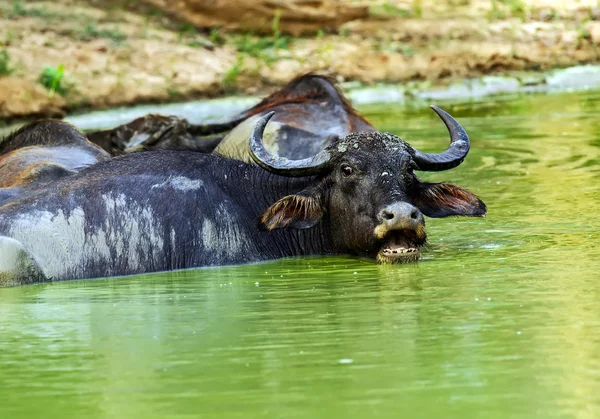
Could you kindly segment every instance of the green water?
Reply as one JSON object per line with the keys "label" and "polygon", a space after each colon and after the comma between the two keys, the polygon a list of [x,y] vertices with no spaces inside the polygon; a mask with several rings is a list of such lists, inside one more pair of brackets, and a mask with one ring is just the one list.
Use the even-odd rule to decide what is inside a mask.
{"label": "green water", "polygon": [[[91,418],[414,418],[600,418],[600,216],[600,92],[504,98],[493,101],[445,105],[470,131],[474,147],[465,163],[456,170],[422,177],[455,182],[478,193],[490,207],[487,219],[427,219],[430,244],[420,264],[384,267],[352,258],[313,258],[284,260],[264,264],[122,278],[0,289],[0,417]],[[443,126],[429,109],[383,106],[363,109],[379,128],[400,134],[424,151],[441,150],[448,142]]]}

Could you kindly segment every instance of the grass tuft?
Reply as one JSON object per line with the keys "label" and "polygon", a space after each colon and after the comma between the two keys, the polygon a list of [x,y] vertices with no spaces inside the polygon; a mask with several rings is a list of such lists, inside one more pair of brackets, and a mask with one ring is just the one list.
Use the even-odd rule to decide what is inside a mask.
{"label": "grass tuft", "polygon": [[1,50],[0,53],[0,75],[7,75],[11,74],[13,70],[10,65],[10,55],[9,55],[7,50]]}
{"label": "grass tuft", "polygon": [[79,37],[81,40],[86,41],[93,40],[91,39],[105,38],[109,39],[116,43],[121,43],[125,41],[126,37],[120,30],[115,28],[111,29],[107,29],[99,28],[93,23],[87,23]]}
{"label": "grass tuft", "polygon": [[68,88],[64,82],[64,66],[65,65],[61,64],[57,67],[46,67],[42,72],[38,80],[45,87],[49,90],[49,98],[53,96],[55,92],[63,96],[68,92]]}

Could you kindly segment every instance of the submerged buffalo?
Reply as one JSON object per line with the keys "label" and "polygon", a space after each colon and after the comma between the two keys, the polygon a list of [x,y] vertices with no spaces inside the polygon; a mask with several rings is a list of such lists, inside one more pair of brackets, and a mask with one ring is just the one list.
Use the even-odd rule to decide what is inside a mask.
{"label": "submerged buffalo", "polygon": [[87,140],[85,136],[73,126],[65,122],[53,120],[41,120],[26,125],[6,137],[0,141],[0,206],[21,195],[25,189],[30,189],[34,186],[48,183],[60,178],[74,173],[88,166],[110,158],[108,153]]}
{"label": "submerged buffalo", "polygon": [[151,114],[112,129],[87,133],[89,139],[111,153],[116,154],[155,149],[171,149],[213,152],[222,156],[234,158],[253,163],[248,145],[248,137],[256,121],[268,112],[276,112],[265,133],[264,140],[265,147],[273,153],[292,159],[300,159],[311,156],[324,149],[335,137],[342,137],[354,131],[376,131],[350,104],[331,78],[314,74],[305,74],[294,79],[284,87],[263,99],[260,103],[220,123],[195,125],[177,117]]}
{"label": "submerged buffalo", "polygon": [[255,106],[233,118],[236,123],[235,127],[220,141],[213,152],[222,156],[235,158],[254,164],[248,140],[257,120],[270,112],[275,112],[265,132],[263,143],[268,151],[281,157],[297,160],[309,157],[321,151],[339,137],[343,137],[353,132],[375,132],[375,128],[355,110],[331,78],[308,73],[293,80],[283,88],[269,96]]}
{"label": "submerged buffalo", "polygon": [[26,197],[0,208],[0,284],[11,285],[45,281],[125,275],[215,265],[239,264],[293,256],[347,254],[370,258],[381,263],[416,262],[426,238],[423,214],[432,217],[486,215],[484,202],[468,191],[452,184],[419,182],[414,170],[435,171],[450,169],[460,164],[468,153],[470,143],[465,130],[448,113],[433,107],[450,131],[450,148],[439,154],[422,153],[394,135],[376,132],[353,133],[341,138],[314,156],[301,160],[292,160],[274,156],[263,146],[262,137],[271,114],[264,115],[257,123],[250,137],[251,156],[261,167],[211,154],[177,151],[153,151],[131,154],[102,162],[36,190]]}

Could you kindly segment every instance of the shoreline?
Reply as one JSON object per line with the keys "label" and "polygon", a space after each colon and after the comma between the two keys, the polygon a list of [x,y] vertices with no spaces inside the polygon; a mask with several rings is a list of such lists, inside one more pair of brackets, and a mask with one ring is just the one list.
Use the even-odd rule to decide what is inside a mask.
{"label": "shoreline", "polygon": [[[427,106],[432,100],[441,103],[455,101],[461,102],[485,98],[501,97],[506,95],[521,94],[556,93],[600,89],[600,65],[585,65],[539,73],[524,73],[502,76],[485,76],[480,78],[457,81],[447,86],[433,86],[426,87],[424,83],[413,83],[409,85],[381,83],[372,85],[365,85],[355,82],[341,84],[342,89],[354,106],[384,103],[406,104],[408,102],[417,106]],[[175,115],[187,119],[192,123],[218,122],[230,115],[256,104],[263,96],[234,96],[177,103],[138,105],[86,112],[73,113],[63,119],[83,130],[110,128],[150,113],[161,113],[167,115]]]}
{"label": "shoreline", "polygon": [[[0,3],[0,124],[42,117],[62,117],[71,113],[135,105],[180,103],[184,101],[235,96],[264,96],[300,74],[312,71],[335,76],[347,91],[358,87],[377,90],[376,96],[439,98],[444,95],[468,95],[465,90],[516,91],[522,83],[537,86],[538,72],[600,62],[600,10],[572,1],[549,8],[544,0],[518,0],[523,7],[517,11],[503,3],[480,0],[442,3],[431,0],[418,0],[423,8],[411,11],[408,0],[386,0],[386,9],[376,0],[365,0],[364,4],[372,4],[370,17],[349,22],[330,32],[318,31],[313,36],[293,37],[277,30],[268,36],[217,29],[201,30],[188,23],[175,21],[159,11],[148,13],[116,7],[100,7],[104,3],[83,0],[15,1]],[[475,88],[456,87],[466,80],[484,80]],[[515,74],[516,80],[502,80],[506,75]],[[402,85],[402,90],[387,87]]]}

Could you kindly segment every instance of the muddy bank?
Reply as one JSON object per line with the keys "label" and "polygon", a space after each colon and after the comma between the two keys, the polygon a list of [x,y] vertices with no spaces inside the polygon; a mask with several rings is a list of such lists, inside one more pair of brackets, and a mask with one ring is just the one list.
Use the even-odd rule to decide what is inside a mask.
{"label": "muddy bank", "polygon": [[[342,83],[341,87],[345,94],[359,110],[365,105],[391,103],[397,104],[409,103],[413,106],[427,106],[434,103],[443,107],[447,101],[453,104],[463,101],[477,100],[489,96],[505,96],[534,93],[554,93],[600,89],[600,65],[585,65],[537,73],[516,73],[506,76],[485,76],[477,79],[456,81],[446,86],[432,86],[425,82],[414,82],[398,84],[381,83],[365,84],[355,81]],[[211,122],[218,123],[237,113],[254,105],[260,101],[261,96],[251,95],[247,96],[235,96],[206,100],[199,100],[177,103],[131,106],[73,114],[64,118],[69,122],[84,130],[106,129],[127,123],[139,117],[152,113],[178,116],[196,124]],[[3,130],[7,132],[17,127],[18,123]],[[0,128],[0,135],[4,131]]]}
{"label": "muddy bank", "polygon": [[234,94],[258,95],[283,84],[298,73],[316,71],[335,75],[341,82],[415,84],[426,90],[452,85],[455,81],[511,72],[535,72],[574,65],[598,62],[598,43],[600,39],[599,11],[586,1],[567,2],[535,0],[510,2],[469,0],[441,2],[425,1],[365,1],[370,11],[368,18],[345,23],[335,33],[319,31],[313,36],[294,38],[277,31],[271,35],[256,36],[222,30],[199,30],[187,23],[176,21],[154,9],[129,10],[113,5],[101,8],[85,1],[59,0],[53,2],[31,1],[1,2],[0,7],[0,118],[6,120],[23,117],[56,116],[82,109],[99,109],[144,103],[176,102]]}

